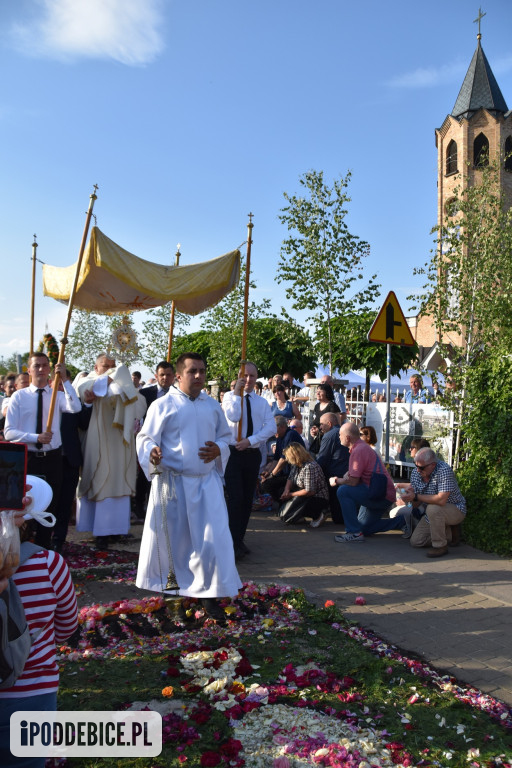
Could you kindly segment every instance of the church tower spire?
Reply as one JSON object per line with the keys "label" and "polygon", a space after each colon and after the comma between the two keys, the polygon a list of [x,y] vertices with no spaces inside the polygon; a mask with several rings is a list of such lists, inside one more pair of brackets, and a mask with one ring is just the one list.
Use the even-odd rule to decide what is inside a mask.
{"label": "church tower spire", "polygon": [[484,15],[480,9],[478,18],[474,21],[479,23],[479,31],[477,37],[477,47],[464,80],[451,114],[456,119],[464,118],[469,119],[481,108],[488,110],[492,115],[505,114],[508,110],[506,103],[481,45],[480,22]]}
{"label": "church tower spire", "polygon": [[507,105],[482,47],[481,20],[486,14],[480,10],[475,21],[478,25],[477,46],[452,110],[436,133],[436,144],[438,151],[438,224],[442,224],[449,212],[456,186],[466,187],[477,183],[482,166],[500,157],[501,170],[501,182],[511,206],[512,204],[512,158],[505,159],[512,151],[512,114]]}
{"label": "church tower spire", "polygon": [[[437,223],[440,228],[457,215],[456,189],[466,189],[479,183],[483,167],[494,161],[499,161],[499,180],[508,206],[512,208],[512,110],[509,110],[482,47],[481,20],[485,16],[480,9],[474,23],[478,23],[477,46],[451,113],[446,116],[441,126],[435,132],[438,155],[437,184],[438,205],[437,210]],[[430,349],[436,342],[441,341],[431,317],[421,316],[417,318],[416,341],[425,350]],[[442,340],[446,343],[461,344],[462,337]]]}

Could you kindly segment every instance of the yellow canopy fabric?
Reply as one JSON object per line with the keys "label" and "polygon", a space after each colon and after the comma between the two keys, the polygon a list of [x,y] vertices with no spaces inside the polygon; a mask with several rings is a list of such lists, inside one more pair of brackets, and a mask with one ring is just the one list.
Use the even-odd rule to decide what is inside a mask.
{"label": "yellow canopy fabric", "polygon": [[[75,299],[73,306],[99,313],[116,313],[150,309],[174,300],[176,309],[187,314],[195,315],[216,304],[237,285],[240,273],[240,252],[236,250],[208,261],[182,266],[166,266],[153,263],[140,258],[123,249],[101,232],[98,228],[94,227],[83,257]],[[68,267],[43,266],[43,290],[45,294],[67,304],[72,289],[76,271],[76,263]]]}

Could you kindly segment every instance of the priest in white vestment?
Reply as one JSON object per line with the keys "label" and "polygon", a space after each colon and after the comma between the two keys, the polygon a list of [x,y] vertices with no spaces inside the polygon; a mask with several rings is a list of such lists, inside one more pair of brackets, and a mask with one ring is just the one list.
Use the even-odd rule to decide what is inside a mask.
{"label": "priest in white vestment", "polygon": [[[232,538],[230,533],[221,477],[229,455],[230,431],[219,403],[201,391],[205,380],[205,362],[199,354],[180,355],[176,363],[176,377],[179,387],[170,387],[168,394],[158,399],[149,407],[143,427],[137,437],[138,462],[152,484],[142,538],[136,583],[138,587],[159,592],[170,591],[168,584],[169,569],[174,571],[180,595],[204,599],[237,596],[241,583],[235,564]],[[153,475],[156,468],[161,474]]]}
{"label": "priest in white vestment", "polygon": [[[130,526],[130,507],[131,497],[135,492],[137,468],[134,427],[146,412],[146,401],[135,389],[128,368],[124,365],[115,366],[115,360],[104,354],[97,357],[94,372],[76,382],[76,388],[81,400],[92,407],[92,414],[83,449],[84,461],[78,489],[77,518],[76,531],[92,531],[96,537],[128,534]],[[103,539],[101,544],[108,545],[108,539]]]}

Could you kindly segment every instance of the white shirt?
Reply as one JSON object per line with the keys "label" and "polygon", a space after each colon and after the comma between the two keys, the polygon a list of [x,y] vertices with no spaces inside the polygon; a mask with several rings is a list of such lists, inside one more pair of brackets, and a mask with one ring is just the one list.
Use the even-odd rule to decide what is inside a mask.
{"label": "white shirt", "polygon": [[[265,398],[257,395],[252,391],[244,396],[250,398],[252,420],[253,424],[253,434],[248,438],[252,448],[256,448],[266,445],[266,441],[275,435],[276,428],[274,418],[269,404]],[[224,394],[222,405],[232,436],[232,442],[238,442],[238,423],[241,417],[241,397],[231,392]],[[242,440],[247,434],[247,411],[246,402],[244,402],[242,421]]]}
{"label": "white shirt", "polygon": [[[36,431],[38,388],[33,384],[26,388],[17,391],[11,396],[6,418],[4,433],[6,440],[13,442],[27,443],[29,452],[41,450],[47,451],[56,449],[61,446],[60,424],[62,412],[77,413],[81,411],[81,403],[74,389],[69,381],[63,382],[64,392],[58,390],[51,429],[53,436],[51,442],[39,448],[35,445],[39,437]],[[43,407],[42,428],[45,433],[52,394],[51,389],[47,384],[44,388],[43,399]]]}
{"label": "white shirt", "polygon": [[346,405],[344,396],[339,392],[335,391],[337,392],[334,392],[334,400],[340,409],[340,412],[345,413],[346,411]]}

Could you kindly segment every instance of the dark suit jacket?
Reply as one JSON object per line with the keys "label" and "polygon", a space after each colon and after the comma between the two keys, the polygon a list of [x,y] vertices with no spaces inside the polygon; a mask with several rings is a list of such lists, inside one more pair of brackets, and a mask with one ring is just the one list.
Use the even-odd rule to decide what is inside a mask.
{"label": "dark suit jacket", "polygon": [[347,447],[342,445],[339,440],[339,436],[340,426],[333,426],[329,431],[323,435],[320,446],[320,450],[316,458],[318,464],[322,467],[326,479],[333,476],[342,477],[348,469],[349,463],[349,451]]}
{"label": "dark suit jacket", "polygon": [[77,413],[62,413],[60,427],[62,443],[62,452],[71,466],[76,467],[81,466],[83,459],[78,429],[87,430],[90,420],[92,412],[92,408],[82,404],[82,410]]}
{"label": "dark suit jacket", "polygon": [[147,403],[148,409],[152,402],[154,402],[157,398],[158,389],[158,385],[155,384],[141,389],[140,388],[139,392],[145,399]]}

